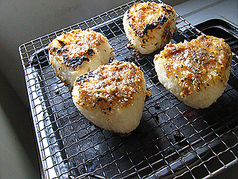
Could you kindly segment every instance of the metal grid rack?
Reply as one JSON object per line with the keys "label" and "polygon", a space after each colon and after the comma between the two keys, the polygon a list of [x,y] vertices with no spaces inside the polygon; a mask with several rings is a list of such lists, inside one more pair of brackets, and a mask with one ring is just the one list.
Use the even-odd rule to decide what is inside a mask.
{"label": "metal grid rack", "polygon": [[[128,41],[123,30],[122,17],[126,10],[139,1],[135,0],[90,19],[62,29],[22,44],[19,48],[22,62],[32,115],[36,133],[42,166],[42,173],[44,178],[147,178],[170,177],[176,178],[188,176],[195,178],[212,177],[237,162],[238,140],[237,133],[238,129],[238,87],[237,47],[238,42],[237,38],[229,39],[234,55],[229,83],[223,95],[213,105],[206,109],[195,110],[185,105],[164,88],[157,79],[153,64],[154,54],[148,55],[139,55],[126,47]],[[48,44],[64,31],[68,31],[79,28],[83,30],[90,28],[103,34],[107,37],[116,55],[114,59],[133,61],[142,69],[145,75],[148,90],[152,93],[152,97],[147,97],[140,126],[129,136],[125,137],[100,129],[89,122],[76,108],[73,103],[70,92],[56,76],[48,61]],[[175,43],[186,40],[188,41],[203,33],[178,15],[177,24],[177,30],[172,40]]]}

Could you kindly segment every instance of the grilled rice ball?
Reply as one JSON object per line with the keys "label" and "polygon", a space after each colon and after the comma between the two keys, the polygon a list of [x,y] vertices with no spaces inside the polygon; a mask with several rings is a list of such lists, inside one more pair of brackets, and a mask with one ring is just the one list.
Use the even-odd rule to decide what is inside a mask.
{"label": "grilled rice ball", "polygon": [[134,63],[126,62],[120,62],[116,60],[111,63],[112,64],[103,65],[92,71],[86,74],[81,76],[76,80],[72,93],[74,103],[79,110],[86,118],[97,126],[106,130],[115,132],[116,133],[125,134],[129,133],[135,129],[139,124],[142,116],[142,112],[144,108],[144,103],[147,92],[146,89],[146,85],[143,72]]}
{"label": "grilled rice ball", "polygon": [[228,44],[224,43],[224,39],[206,35],[202,35],[195,39],[189,42],[175,44],[169,43],[165,48],[160,54],[156,55],[154,59],[155,69],[157,73],[159,81],[173,94],[180,100],[189,106],[195,108],[207,108],[220,97],[226,88],[230,73],[230,66],[232,57],[231,50]]}
{"label": "grilled rice ball", "polygon": [[55,39],[49,44],[49,59],[50,63],[53,67],[56,74],[69,88],[71,90],[75,81],[77,77],[97,68],[100,65],[108,63],[110,59],[114,57],[114,53],[112,52],[112,48],[109,44],[108,39],[100,33],[98,33],[92,30],[84,30],[86,31],[78,30],[71,30],[73,31],[63,33]]}
{"label": "grilled rice ball", "polygon": [[137,3],[132,6],[124,15],[123,20],[123,24],[125,33],[129,41],[134,49],[142,54],[149,54],[157,50],[162,48],[169,42],[173,35],[176,29],[176,22],[177,16],[174,8],[166,4],[162,3],[158,4],[154,2],[146,2],[144,3]]}

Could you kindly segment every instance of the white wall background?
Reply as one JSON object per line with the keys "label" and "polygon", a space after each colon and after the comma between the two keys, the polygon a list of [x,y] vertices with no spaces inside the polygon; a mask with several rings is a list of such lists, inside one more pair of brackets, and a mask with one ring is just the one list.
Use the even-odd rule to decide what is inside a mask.
{"label": "white wall background", "polygon": [[22,179],[36,179],[40,178],[39,174],[35,168],[34,168],[21,144],[20,144],[19,140],[10,124],[9,125],[8,119],[4,112],[0,104],[0,124],[1,122],[0,129],[0,178],[3,179],[15,179],[13,178]]}

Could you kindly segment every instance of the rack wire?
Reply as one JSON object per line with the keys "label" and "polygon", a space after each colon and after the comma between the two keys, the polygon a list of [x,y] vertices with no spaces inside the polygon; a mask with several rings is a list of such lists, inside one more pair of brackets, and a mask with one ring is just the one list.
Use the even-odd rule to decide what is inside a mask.
{"label": "rack wire", "polygon": [[[139,55],[132,49],[126,48],[128,41],[123,30],[122,19],[123,15],[134,3],[143,1],[135,0],[87,20],[48,34],[23,44],[19,48],[29,99],[39,149],[42,168],[43,178],[154,178],[167,177],[178,178],[188,176],[194,178],[211,177],[237,163],[238,149],[237,124],[238,114],[238,82],[237,52],[238,40],[232,33],[232,38],[226,38],[233,51],[233,56],[230,81],[224,93],[210,108],[195,110],[185,105],[164,88],[158,81],[153,64],[153,58],[155,54],[145,55]],[[129,136],[125,137],[100,129],[89,122],[77,109],[73,103],[71,94],[67,87],[56,77],[52,68],[48,62],[48,44],[63,32],[78,29],[84,30],[89,28],[101,33],[107,37],[116,55],[114,59],[132,61],[138,65],[145,74],[147,89],[152,93],[152,97],[147,97],[140,126]],[[178,14],[177,25],[177,30],[171,41],[177,43],[185,40],[189,41],[204,32],[193,26]]]}

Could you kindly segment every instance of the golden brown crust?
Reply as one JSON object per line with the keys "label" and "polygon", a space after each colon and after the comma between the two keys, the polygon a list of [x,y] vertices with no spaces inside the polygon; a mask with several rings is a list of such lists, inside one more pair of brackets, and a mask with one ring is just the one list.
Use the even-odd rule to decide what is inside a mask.
{"label": "golden brown crust", "polygon": [[105,37],[101,34],[91,30],[89,30],[83,31],[79,29],[77,30],[73,30],[69,32],[65,32],[60,36],[53,40],[49,45],[49,54],[56,56],[63,56],[63,60],[62,63],[64,63],[68,66],[74,68],[72,69],[76,70],[81,67],[80,65],[85,61],[89,61],[92,57],[93,55],[97,53],[97,47],[102,43],[108,42],[107,38]]}
{"label": "golden brown crust", "polygon": [[127,12],[127,19],[130,27],[134,30],[135,34],[139,36],[140,37],[142,37],[148,34],[148,30],[151,30],[155,28],[160,29],[162,25],[168,21],[168,20],[174,16],[176,16],[176,13],[173,7],[163,3],[158,4],[154,2],[149,2],[145,3],[137,3],[132,6]]}
{"label": "golden brown crust", "polygon": [[224,86],[228,79],[227,70],[229,71],[230,66],[232,57],[231,52],[229,45],[224,42],[224,39],[214,37],[212,36],[202,35],[195,39],[191,41],[192,42],[175,44],[169,43],[161,53],[157,57],[155,60],[158,60],[159,58],[166,59],[164,65],[168,79],[171,76],[175,76],[178,81],[178,85],[181,87],[182,91],[181,96],[189,95],[194,91],[198,92],[210,85],[214,84],[214,78],[219,79],[220,82],[224,82]]}
{"label": "golden brown crust", "polygon": [[152,53],[156,50],[163,48],[171,39],[176,29],[176,22],[177,16],[174,8],[166,4],[162,3],[148,2],[143,3],[137,3],[132,6],[124,15],[123,20],[123,25],[125,33],[130,43],[132,48],[133,48],[138,52],[142,54],[148,54]]}
{"label": "golden brown crust", "polygon": [[77,103],[82,106],[93,109],[96,105],[100,107],[101,110],[112,110],[112,107],[115,107],[119,105],[123,107],[131,103],[135,94],[143,91],[144,94],[146,94],[145,84],[145,81],[143,73],[134,63],[126,62],[120,62],[116,60],[108,65],[103,65],[91,72],[82,76],[77,79],[74,86],[79,86],[78,95],[79,95]]}
{"label": "golden brown crust", "polygon": [[80,76],[92,70],[96,69],[99,65],[106,64],[110,61],[109,60],[114,58],[114,54],[110,45],[106,37],[105,37],[100,33],[90,30],[80,31],[82,30],[75,30],[63,33],[55,39],[49,44],[49,61],[53,68],[55,72],[56,76],[58,76],[64,84],[68,86],[71,91],[75,80]]}

